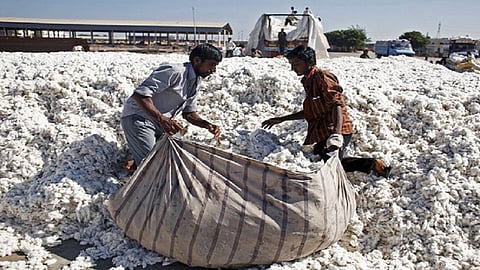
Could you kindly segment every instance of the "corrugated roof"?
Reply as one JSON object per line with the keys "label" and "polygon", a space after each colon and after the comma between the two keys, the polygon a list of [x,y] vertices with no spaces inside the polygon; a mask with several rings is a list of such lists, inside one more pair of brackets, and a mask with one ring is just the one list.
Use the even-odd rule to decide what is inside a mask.
{"label": "corrugated roof", "polygon": [[116,20],[90,20],[68,19],[53,19],[31,18],[0,17],[0,28],[7,28],[30,29],[55,30],[95,31],[107,31],[122,32],[127,31],[150,32],[192,32],[195,27],[198,33],[216,33],[224,31],[232,35],[232,30],[228,22],[199,22],[177,21],[138,21]]}

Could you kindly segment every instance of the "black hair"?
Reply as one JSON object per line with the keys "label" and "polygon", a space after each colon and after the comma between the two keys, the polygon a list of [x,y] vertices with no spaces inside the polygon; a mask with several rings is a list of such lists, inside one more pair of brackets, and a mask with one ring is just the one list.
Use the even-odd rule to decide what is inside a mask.
{"label": "black hair", "polygon": [[216,47],[210,44],[206,43],[204,44],[200,44],[193,48],[189,56],[190,63],[191,62],[193,62],[194,57],[199,57],[202,61],[202,62],[206,60],[214,60],[218,62],[222,62],[222,54],[220,50]]}
{"label": "black hair", "polygon": [[285,55],[287,59],[291,59],[296,58],[301,60],[308,64],[313,62],[313,65],[316,65],[316,55],[315,50],[310,47],[302,45],[299,45]]}

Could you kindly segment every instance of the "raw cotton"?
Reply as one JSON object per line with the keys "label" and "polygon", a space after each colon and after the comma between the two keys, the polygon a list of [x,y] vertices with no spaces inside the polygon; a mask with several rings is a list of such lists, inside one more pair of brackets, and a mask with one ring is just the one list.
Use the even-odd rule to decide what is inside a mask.
{"label": "raw cotton", "polygon": [[[357,209],[344,237],[335,245],[302,259],[265,266],[274,269],[480,269],[480,121],[480,75],[471,73],[457,73],[415,58],[391,57],[372,59],[345,57],[319,60],[317,65],[335,73],[344,87],[345,98],[355,129],[349,155],[382,157],[395,168],[390,180],[354,172],[347,175],[358,194]],[[44,247],[72,238],[90,246],[72,262],[72,269],[86,269],[100,259],[108,258],[120,269],[172,261],[142,247],[124,234],[111,218],[104,203],[130,178],[121,168],[128,155],[119,121],[122,104],[132,91],[155,67],[164,62],[181,62],[189,60],[186,54],[150,55],[127,53],[66,52],[62,53],[0,53],[0,135],[0,251],[0,257],[16,251],[24,252],[28,259],[18,268],[40,269],[52,263],[51,255]],[[301,84],[285,59],[225,58],[214,74],[200,84],[199,114],[222,127],[221,143],[223,149],[292,170],[311,171],[318,169],[320,163],[302,143],[306,132],[305,121],[286,122],[267,130],[260,129],[262,120],[300,110],[304,94]],[[213,144],[212,135],[205,130],[190,126],[184,139],[206,144]],[[0,267],[13,268],[22,263],[0,262]]]}

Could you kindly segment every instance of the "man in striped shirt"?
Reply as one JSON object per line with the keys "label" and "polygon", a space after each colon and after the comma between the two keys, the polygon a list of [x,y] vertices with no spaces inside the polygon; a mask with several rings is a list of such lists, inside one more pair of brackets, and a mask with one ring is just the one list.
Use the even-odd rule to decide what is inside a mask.
{"label": "man in striped shirt", "polygon": [[336,76],[328,71],[319,69],[316,65],[316,58],[315,51],[311,48],[300,45],[286,55],[293,70],[298,75],[303,77],[301,81],[305,89],[306,95],[303,105],[303,110],[286,116],[272,118],[267,120],[262,123],[262,127],[268,129],[275,125],[285,121],[306,119],[308,125],[308,129],[306,138],[304,144],[309,145],[314,143],[314,153],[320,155],[325,162],[330,156],[337,149],[343,166],[346,172],[358,171],[369,173],[372,171],[381,176],[389,177],[392,168],[379,159],[372,158],[344,157],[344,150],[350,142],[352,136],[353,130],[352,122],[348,115],[346,106],[342,95],[343,89],[340,85]]}

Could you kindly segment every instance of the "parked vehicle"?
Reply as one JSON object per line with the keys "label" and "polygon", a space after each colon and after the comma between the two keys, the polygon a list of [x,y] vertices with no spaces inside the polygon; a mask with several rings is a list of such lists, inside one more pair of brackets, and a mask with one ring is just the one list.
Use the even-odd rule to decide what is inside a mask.
{"label": "parked vehicle", "polygon": [[447,58],[452,54],[454,54],[466,56],[468,52],[469,52],[478,58],[479,56],[479,40],[476,40],[470,37],[466,36],[467,37],[442,38],[431,38],[429,43],[426,48],[426,53],[428,57],[432,57]]}
{"label": "parked vehicle", "polygon": [[409,41],[405,39],[401,39],[399,40],[378,41],[375,43],[374,50],[377,57],[378,58],[379,58],[383,56],[392,56],[403,55],[412,56],[416,54],[412,48],[410,41]]}
{"label": "parked vehicle", "polygon": [[455,71],[460,72],[466,72],[471,71],[480,72],[480,62],[476,62],[476,58],[480,55],[476,47],[477,40],[475,40],[469,37],[462,37],[460,38],[454,38],[450,40],[450,44],[448,52],[449,53],[448,58],[444,56],[444,65],[448,68]]}
{"label": "parked vehicle", "polygon": [[252,48],[262,51],[263,57],[276,57],[281,55],[278,36],[278,33],[283,29],[286,34],[286,41],[284,49],[284,54],[290,50],[301,44],[312,47],[316,52],[317,58],[329,58],[328,51],[330,46],[326,37],[323,32],[323,26],[318,18],[309,13],[307,14],[297,14],[297,19],[294,23],[286,24],[285,19],[291,14],[262,14],[249,36],[246,52],[250,52]]}
{"label": "parked vehicle", "polygon": [[461,55],[467,56],[467,52],[472,54],[476,57],[479,57],[479,53],[476,47],[477,40],[475,40],[469,37],[460,37],[462,38],[458,38],[452,39],[450,41],[449,52],[449,56],[454,53]]}

